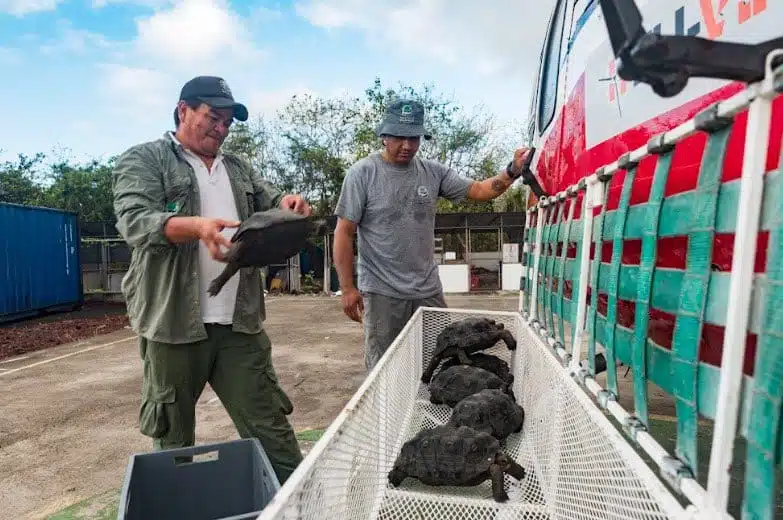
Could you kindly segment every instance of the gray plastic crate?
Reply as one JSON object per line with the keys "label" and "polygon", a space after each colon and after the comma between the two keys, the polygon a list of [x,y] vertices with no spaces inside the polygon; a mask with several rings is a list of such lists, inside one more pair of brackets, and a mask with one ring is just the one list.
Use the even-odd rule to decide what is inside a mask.
{"label": "gray plastic crate", "polygon": [[217,520],[243,520],[256,518],[279,489],[280,484],[265,452],[257,439],[250,438],[232,441],[132,455],[127,468],[118,510],[118,520],[160,519]]}

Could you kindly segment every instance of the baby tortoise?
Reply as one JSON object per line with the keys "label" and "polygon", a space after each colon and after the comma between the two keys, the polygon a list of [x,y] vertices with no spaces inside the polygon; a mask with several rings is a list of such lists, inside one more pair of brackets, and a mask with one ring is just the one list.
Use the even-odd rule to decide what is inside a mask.
{"label": "baby tortoise", "polygon": [[501,338],[510,350],[516,350],[516,340],[510,332],[504,328],[503,323],[498,323],[494,320],[486,318],[467,318],[448,325],[438,336],[436,344],[431,360],[422,375],[421,381],[427,384],[431,379],[435,370],[442,360],[455,357],[464,365],[471,365],[469,354],[493,347]]}
{"label": "baby tortoise", "polygon": [[433,404],[445,404],[452,408],[466,397],[486,389],[498,389],[510,395],[516,401],[510,384],[488,371],[471,365],[458,365],[439,372],[433,379],[429,386],[430,400]]}
{"label": "baby tortoise", "polygon": [[476,486],[489,479],[492,484],[492,497],[499,502],[504,502],[509,499],[504,486],[504,474],[507,473],[519,481],[525,478],[525,469],[501,450],[500,442],[490,435],[464,426],[456,427],[446,424],[422,431],[403,445],[392,469],[388,474],[388,479],[392,486],[398,487],[406,477],[416,478],[425,485],[436,486]]}
{"label": "baby tortoise", "polygon": [[322,233],[326,225],[326,220],[304,216],[289,210],[275,208],[266,211],[256,212],[242,222],[231,239],[232,245],[226,254],[227,264],[223,271],[211,282],[208,291],[211,296],[218,294],[227,281],[242,267],[263,267],[272,264],[283,264],[302,249],[311,235]]}
{"label": "baby tortoise", "polygon": [[482,432],[488,433],[499,440],[503,440],[512,433],[519,433],[522,429],[525,416],[524,409],[506,393],[497,389],[486,389],[468,396],[461,400],[454,408],[449,423],[456,427],[466,426]]}
{"label": "baby tortoise", "polygon": [[[479,352],[468,355],[471,365],[484,369],[493,373],[508,383],[513,385],[514,377],[507,362],[494,355]],[[458,357],[452,357],[442,364],[440,370],[442,371],[453,366],[461,364]]]}

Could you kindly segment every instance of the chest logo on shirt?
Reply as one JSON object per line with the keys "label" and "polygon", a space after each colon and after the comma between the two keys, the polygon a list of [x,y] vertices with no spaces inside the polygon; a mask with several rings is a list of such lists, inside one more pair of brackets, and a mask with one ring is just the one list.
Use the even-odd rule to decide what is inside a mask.
{"label": "chest logo on shirt", "polygon": [[427,187],[422,185],[417,187],[417,195],[421,198],[426,198],[429,196],[429,192]]}

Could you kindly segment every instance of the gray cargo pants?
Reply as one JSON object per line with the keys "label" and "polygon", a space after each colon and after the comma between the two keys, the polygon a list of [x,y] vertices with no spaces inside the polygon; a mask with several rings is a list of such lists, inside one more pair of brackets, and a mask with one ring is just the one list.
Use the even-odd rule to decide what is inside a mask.
{"label": "gray cargo pants", "polygon": [[443,294],[421,299],[399,299],[378,294],[366,292],[362,294],[364,302],[364,311],[363,320],[365,336],[365,351],[364,360],[368,372],[377,364],[390,345],[419,307],[447,307]]}

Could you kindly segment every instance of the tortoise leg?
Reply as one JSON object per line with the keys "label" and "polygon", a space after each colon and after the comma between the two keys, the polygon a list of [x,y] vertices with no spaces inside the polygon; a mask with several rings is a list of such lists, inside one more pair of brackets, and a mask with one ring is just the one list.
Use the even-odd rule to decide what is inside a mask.
{"label": "tortoise leg", "polygon": [[459,349],[458,351],[457,349],[457,356],[459,360],[460,363],[464,365],[471,365],[473,364],[472,360],[471,360],[463,349]]}
{"label": "tortoise leg", "polygon": [[509,498],[504,488],[504,474],[503,470],[499,464],[492,464],[490,467],[490,476],[492,484],[492,494],[495,501],[500,502],[505,502]]}
{"label": "tortoise leg", "polygon": [[505,329],[500,332],[499,337],[503,340],[506,345],[508,349],[513,351],[517,349],[517,344],[516,340],[513,335],[509,330]]}
{"label": "tortoise leg", "polygon": [[239,265],[232,262],[227,264],[222,272],[215,278],[211,282],[208,288],[208,292],[210,296],[214,296],[218,294],[223,287],[229,280],[239,269]]}
{"label": "tortoise leg", "polygon": [[441,360],[441,357],[433,356],[425,370],[422,375],[421,380],[423,383],[428,384],[432,377],[434,372]]}
{"label": "tortoise leg", "polygon": [[397,468],[393,468],[388,474],[388,478],[389,482],[392,486],[397,487],[402,483],[407,476],[405,472]]}
{"label": "tortoise leg", "polygon": [[522,481],[526,476],[526,472],[524,468],[520,465],[511,457],[506,457],[507,466],[505,470],[508,474],[518,481]]}

